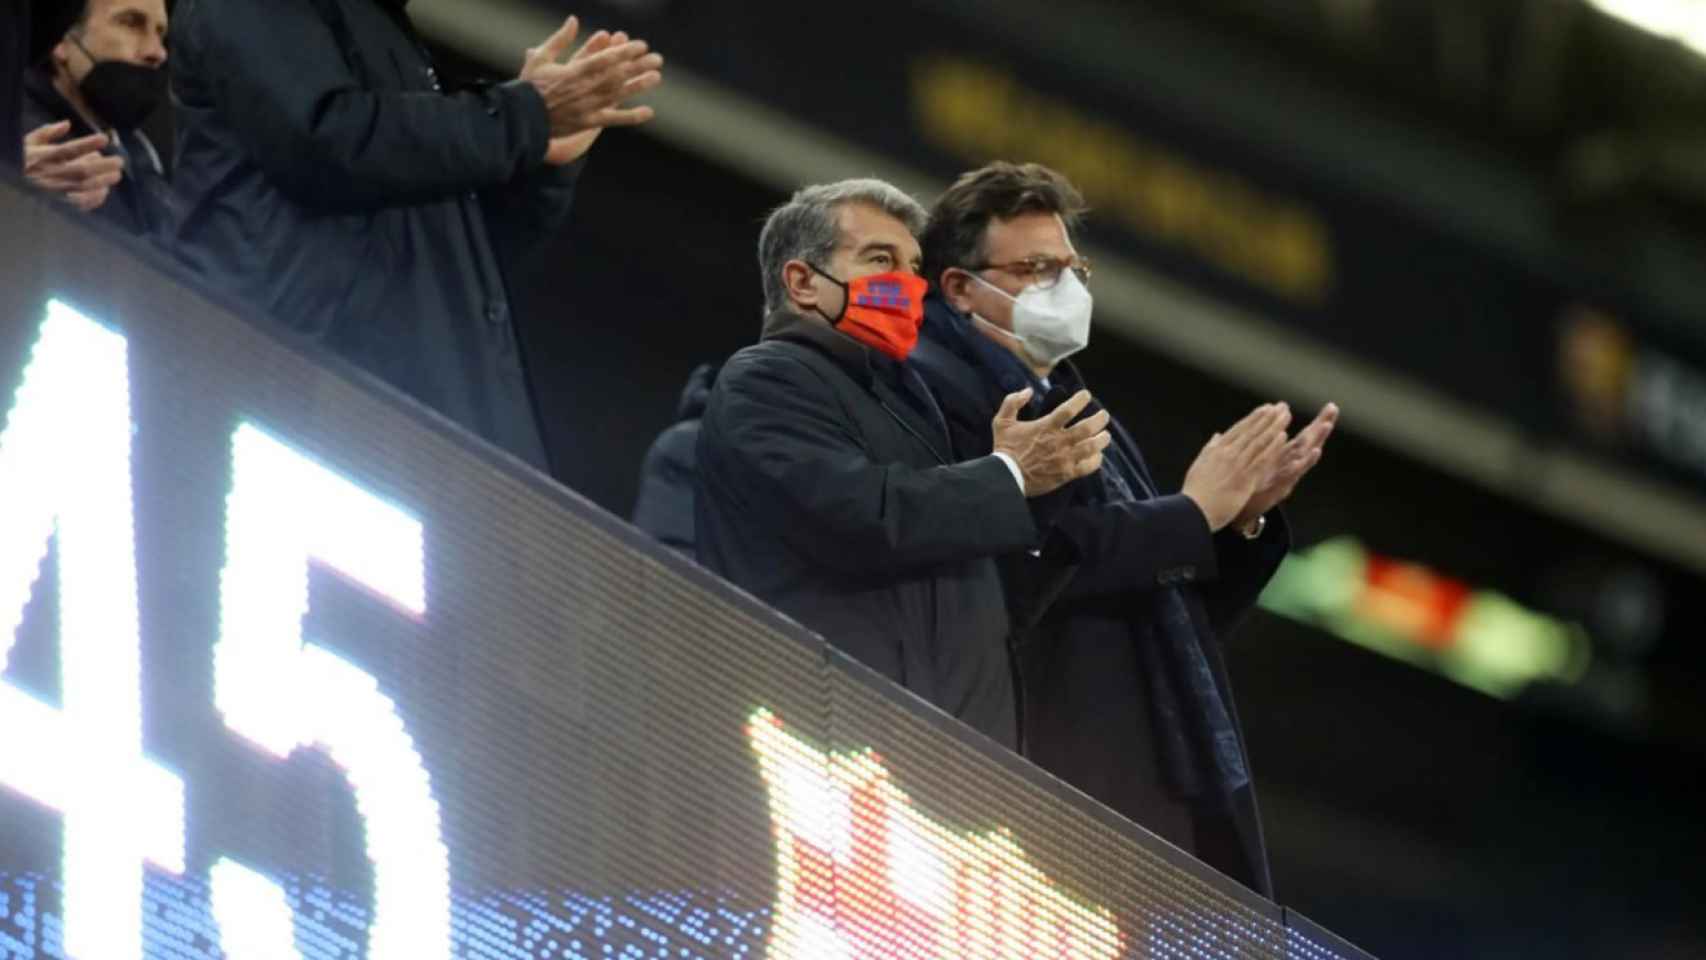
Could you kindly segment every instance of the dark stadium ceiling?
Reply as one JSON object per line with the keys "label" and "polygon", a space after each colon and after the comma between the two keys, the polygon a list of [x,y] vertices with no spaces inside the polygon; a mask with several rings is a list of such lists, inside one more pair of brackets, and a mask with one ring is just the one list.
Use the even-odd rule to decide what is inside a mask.
{"label": "dark stadium ceiling", "polygon": [[1341,80],[1352,77],[1370,95],[1499,146],[1556,177],[1560,188],[1577,200],[1592,204],[1651,194],[1706,210],[1706,4],[1696,0],[1136,0],[1107,0],[1108,16],[1129,17],[1133,8],[1165,11],[1281,48],[1295,60]]}
{"label": "dark stadium ceiling", "polygon": [[[1035,22],[1031,43],[1061,60],[1074,60],[1075,50],[1108,46],[1125,29],[1143,30],[1166,19],[1208,28],[1230,41],[1251,43],[1334,88],[1375,102],[1381,109],[1498,149],[1552,184],[1558,197],[1590,214],[1614,210],[1619,221],[1656,218],[1706,236],[1706,0],[1054,0],[1042,5],[1030,0],[928,0],[919,7],[981,23],[998,20]],[[540,6],[583,11],[594,6],[625,11],[629,19],[679,15],[696,6],[691,0],[532,0]]]}

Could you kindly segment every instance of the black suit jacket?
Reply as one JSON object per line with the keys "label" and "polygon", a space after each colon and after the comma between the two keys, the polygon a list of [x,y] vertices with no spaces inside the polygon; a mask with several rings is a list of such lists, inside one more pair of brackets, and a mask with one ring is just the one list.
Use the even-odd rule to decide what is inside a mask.
{"label": "black suit jacket", "polygon": [[719,375],[701,424],[696,522],[700,562],[827,638],[851,655],[1003,744],[1015,744],[1016,724],[1008,621],[994,556],[1033,548],[1038,534],[1026,500],[1005,464],[990,455],[960,463],[932,403],[907,394],[904,369],[823,324],[783,314],[773,318],[767,339],[731,357]]}
{"label": "black suit jacket", "polygon": [[[1249,610],[1287,551],[1290,536],[1283,516],[1271,515],[1264,535],[1252,543],[1231,532],[1212,535],[1200,510],[1182,494],[1154,495],[1158,489],[1135,440],[1116,418],[1109,426],[1118,453],[1134,467],[1145,490],[1123,503],[1113,498],[1105,475],[1085,479],[1053,495],[1052,524],[1040,556],[1017,554],[1002,559],[1001,569],[1021,631],[1017,640],[1023,685],[1026,755],[1042,767],[1260,893],[1271,896],[1271,882],[1253,789],[1239,791],[1229,812],[1186,801],[1171,787],[1159,753],[1152,695],[1164,591],[1177,591],[1235,726],[1237,717],[1220,641]],[[914,363],[940,399],[955,440],[968,456],[991,448],[990,421],[1011,384],[998,383],[968,344],[955,334],[945,305],[934,299]],[[1083,382],[1070,363],[1058,367],[1055,378],[1075,387]],[[1057,403],[1067,394],[1057,389],[1050,397]]]}

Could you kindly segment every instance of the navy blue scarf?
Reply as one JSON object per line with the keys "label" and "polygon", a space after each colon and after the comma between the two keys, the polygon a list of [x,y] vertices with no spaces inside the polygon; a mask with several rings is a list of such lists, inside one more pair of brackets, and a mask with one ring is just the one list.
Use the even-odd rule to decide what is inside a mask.
{"label": "navy blue scarf", "polygon": [[[1160,762],[1178,796],[1226,809],[1234,792],[1248,785],[1250,778],[1236,729],[1199,638],[1195,621],[1179,588],[1162,587],[1158,589],[1159,622],[1150,630],[1133,631],[1154,642],[1139,642],[1139,654],[1145,666]],[[1029,410],[1035,415],[1052,408],[1084,386],[1075,368],[1065,362],[1054,369],[1047,389],[1023,361],[973,328],[974,322],[934,296],[927,300],[923,334],[969,363],[1000,390],[991,400],[1028,387],[1034,391]],[[1115,442],[1108,447],[1100,474],[1081,484],[1075,499],[1092,505],[1151,499],[1158,495],[1134,441],[1117,421],[1109,423]]]}

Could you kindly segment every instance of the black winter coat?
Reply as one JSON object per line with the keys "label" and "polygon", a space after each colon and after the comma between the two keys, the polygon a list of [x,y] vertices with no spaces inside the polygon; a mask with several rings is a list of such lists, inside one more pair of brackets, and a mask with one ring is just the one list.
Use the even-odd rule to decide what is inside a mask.
{"label": "black winter coat", "polygon": [[[1237,719],[1220,641],[1249,610],[1287,552],[1290,532],[1276,511],[1260,539],[1250,542],[1230,531],[1212,535],[1199,509],[1181,494],[1123,500],[1112,496],[1100,476],[1068,486],[1050,508],[1051,523],[1040,558],[1022,554],[1003,558],[1001,570],[1022,630],[1017,640],[1023,682],[1027,758],[1263,895],[1273,893],[1253,788],[1240,789],[1227,810],[1184,799],[1171,787],[1160,749],[1151,693],[1164,591],[1177,591],[1235,727]],[[989,423],[1005,394],[1026,386],[1025,375],[1004,384],[982,357],[946,305],[933,298],[914,364],[936,392],[963,455],[974,456],[991,449]],[[1116,419],[1109,428],[1117,448],[1149,490],[1157,489],[1134,439]],[[1056,369],[1056,400],[1084,383],[1068,362]]]}
{"label": "black winter coat", "polygon": [[523,254],[564,220],[579,166],[556,170],[543,164],[550,131],[543,101],[531,86],[517,82],[468,92],[446,93],[398,0],[182,0],[173,19],[174,93],[179,103],[176,184],[187,208],[179,225],[177,251],[192,267],[263,313],[305,334],[515,455],[541,468],[545,460],[505,276]]}
{"label": "black winter coat", "polygon": [[699,441],[698,551],[701,562],[821,635],[840,649],[1002,744],[1015,745],[1016,728],[1009,625],[994,556],[1034,548],[1038,532],[1027,501],[1007,466],[991,455],[961,462],[928,398],[908,396],[905,369],[817,321],[782,313],[771,318],[764,341],[737,353],[722,369],[705,414]]}
{"label": "black winter coat", "polygon": [[703,363],[693,371],[683,391],[677,411],[677,421],[658,436],[644,458],[632,523],[659,541],[690,556],[696,555],[694,500],[697,481],[697,448],[702,419],[716,376],[717,366]]}

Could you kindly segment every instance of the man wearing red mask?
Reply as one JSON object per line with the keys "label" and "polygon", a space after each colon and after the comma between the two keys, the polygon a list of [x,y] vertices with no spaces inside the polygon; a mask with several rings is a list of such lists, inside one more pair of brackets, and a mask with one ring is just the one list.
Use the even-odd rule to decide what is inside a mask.
{"label": "man wearing red mask", "polygon": [[819,633],[842,650],[1006,746],[1017,745],[1016,697],[1005,600],[994,557],[1037,548],[1046,525],[1032,515],[1035,500],[1099,469],[1108,440],[1105,412],[1073,423],[1091,401],[1083,392],[1036,421],[1017,419],[1029,391],[1010,396],[992,420],[993,452],[970,460],[957,455],[936,399],[907,362],[922,322],[925,283],[919,275],[925,211],[914,199],[880,180],[854,180],[805,188],[770,216],[759,241],[767,312],[761,341],[728,360],[708,401],[698,445],[699,486],[695,509],[699,559],[706,565]]}

